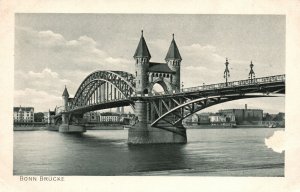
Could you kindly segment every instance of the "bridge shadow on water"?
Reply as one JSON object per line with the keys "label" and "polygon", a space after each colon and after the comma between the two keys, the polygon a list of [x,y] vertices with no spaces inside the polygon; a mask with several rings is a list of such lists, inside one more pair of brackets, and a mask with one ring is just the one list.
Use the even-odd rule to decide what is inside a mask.
{"label": "bridge shadow on water", "polygon": [[128,149],[131,155],[131,159],[137,162],[144,162],[138,164],[135,169],[135,172],[130,174],[133,175],[139,172],[146,172],[169,171],[186,169],[190,169],[188,161],[185,156],[185,144],[153,144],[147,145],[141,144],[143,145],[128,145]]}
{"label": "bridge shadow on water", "polygon": [[[99,132],[86,133],[82,134],[61,134],[62,137],[77,148],[78,154],[77,158],[81,158],[85,154],[90,156],[84,160],[87,163],[96,165],[91,169],[87,166],[89,171],[81,170],[81,176],[83,171],[85,175],[140,175],[159,172],[163,172],[185,170],[191,169],[191,163],[186,152],[186,144],[141,144],[137,145],[127,144],[127,132],[117,131],[111,132],[117,135],[115,136],[111,135],[107,136],[107,131],[103,132],[99,131]],[[199,163],[200,159],[197,160]],[[72,155],[74,156],[74,151]]]}

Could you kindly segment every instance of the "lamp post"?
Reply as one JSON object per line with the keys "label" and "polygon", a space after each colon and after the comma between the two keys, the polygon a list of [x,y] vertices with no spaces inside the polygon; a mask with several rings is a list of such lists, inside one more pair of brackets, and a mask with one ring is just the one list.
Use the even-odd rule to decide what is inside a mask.
{"label": "lamp post", "polygon": [[253,69],[254,66],[251,60],[250,66],[250,70],[248,78],[249,78],[251,82],[252,84],[254,77],[255,79],[255,73]]}
{"label": "lamp post", "polygon": [[230,77],[230,73],[228,67],[229,63],[227,57],[226,59],[225,66],[224,77],[226,81],[226,86],[228,86],[228,78]]}

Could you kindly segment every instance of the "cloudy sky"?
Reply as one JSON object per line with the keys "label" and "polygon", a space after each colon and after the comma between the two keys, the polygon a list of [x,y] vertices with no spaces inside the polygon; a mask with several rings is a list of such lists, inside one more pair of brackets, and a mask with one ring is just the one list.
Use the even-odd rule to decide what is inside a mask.
{"label": "cloudy sky", "polygon": [[[188,87],[206,84],[224,82],[223,74],[225,58],[229,58],[229,67],[231,74],[230,80],[248,79],[249,65],[252,59],[257,77],[281,74],[285,73],[285,16],[255,15],[164,15],[107,14],[15,14],[15,89],[14,106],[34,106],[36,111],[46,111],[62,104],[61,95],[66,84],[70,95],[74,95],[81,82],[87,75],[96,70],[122,70],[134,73],[134,61],[133,56],[139,40],[141,28],[143,29],[145,38],[152,56],[151,61],[156,62],[163,62],[172,38],[173,32],[183,60],[181,71],[184,87]],[[235,101],[212,107],[204,111],[215,111],[221,108],[243,108],[246,102],[249,108],[260,108],[268,112],[276,113],[280,111],[284,112],[284,98],[261,98]]]}

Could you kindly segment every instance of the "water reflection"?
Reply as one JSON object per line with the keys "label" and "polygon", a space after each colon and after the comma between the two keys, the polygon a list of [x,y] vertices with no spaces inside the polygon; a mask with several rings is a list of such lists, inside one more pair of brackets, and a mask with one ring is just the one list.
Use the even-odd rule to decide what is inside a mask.
{"label": "water reflection", "polygon": [[168,144],[157,144],[153,145],[128,145],[129,152],[129,161],[135,165],[135,172],[153,171],[174,170],[182,169],[186,169],[190,168],[189,166],[188,159],[185,158],[184,148],[185,146],[181,144],[174,144],[176,145]]}

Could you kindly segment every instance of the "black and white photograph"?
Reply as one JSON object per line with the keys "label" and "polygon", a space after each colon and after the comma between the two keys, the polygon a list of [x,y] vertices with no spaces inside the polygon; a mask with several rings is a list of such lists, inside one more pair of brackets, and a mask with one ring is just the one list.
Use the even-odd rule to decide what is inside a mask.
{"label": "black and white photograph", "polygon": [[14,148],[13,171],[14,175],[76,175],[89,176],[136,175],[167,176],[173,175],[186,176],[249,176],[284,177],[284,153],[282,149],[268,147],[285,129],[285,15],[240,15],[186,14],[62,14],[16,13],[15,18],[14,122]]}
{"label": "black and white photograph", "polygon": [[96,191],[113,192],[117,191],[144,192],[183,192],[298,192],[300,188],[299,176],[300,130],[298,125],[300,102],[299,79],[300,65],[300,0],[228,0],[192,0],[188,1],[174,0],[159,1],[155,0],[116,0],[112,1],[100,0],[53,1],[49,0],[0,0],[0,192],[19,192],[54,191],[91,192]]}

